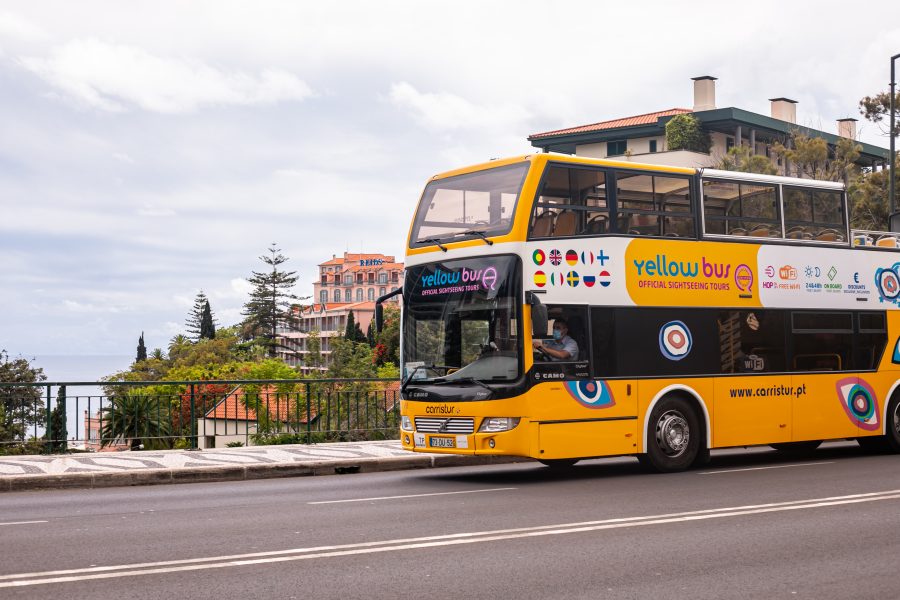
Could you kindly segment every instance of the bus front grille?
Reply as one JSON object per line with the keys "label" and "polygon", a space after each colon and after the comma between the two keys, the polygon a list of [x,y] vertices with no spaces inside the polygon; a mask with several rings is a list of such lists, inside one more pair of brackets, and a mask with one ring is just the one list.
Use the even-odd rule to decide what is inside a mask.
{"label": "bus front grille", "polygon": [[474,432],[474,418],[436,418],[418,417],[414,419],[416,431],[426,433],[470,434]]}

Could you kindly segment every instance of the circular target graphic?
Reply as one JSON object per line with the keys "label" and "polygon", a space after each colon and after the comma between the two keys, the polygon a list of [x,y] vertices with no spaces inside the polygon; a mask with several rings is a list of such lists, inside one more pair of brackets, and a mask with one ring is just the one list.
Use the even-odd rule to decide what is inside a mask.
{"label": "circular target graphic", "polygon": [[870,419],[874,414],[875,406],[871,398],[864,388],[857,386],[851,391],[850,404],[850,409],[857,418],[864,421]]}
{"label": "circular target graphic", "polygon": [[891,269],[885,269],[878,272],[877,279],[878,286],[883,296],[888,299],[893,299],[900,295],[900,280],[895,272]]}
{"label": "circular target graphic", "polygon": [[692,347],[692,337],[688,328],[682,321],[671,321],[661,327],[659,337],[659,343],[660,349],[663,355],[670,360],[677,361],[682,359],[689,354]]}

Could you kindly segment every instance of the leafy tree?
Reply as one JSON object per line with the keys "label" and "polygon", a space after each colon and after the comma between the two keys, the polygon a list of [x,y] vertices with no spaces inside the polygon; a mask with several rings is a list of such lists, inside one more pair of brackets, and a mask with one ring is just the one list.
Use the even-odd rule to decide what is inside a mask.
{"label": "leafy tree", "polygon": [[306,344],[307,344],[307,353],[304,359],[304,363],[308,368],[317,369],[322,363],[321,347],[320,330],[314,329],[308,333]]}
{"label": "leafy tree", "polygon": [[[858,229],[885,231],[889,230],[889,170],[862,172],[848,187],[848,193],[851,217],[850,221],[851,227]],[[900,160],[896,165],[900,168]]]}
{"label": "leafy tree", "polygon": [[375,369],[372,350],[365,344],[357,343],[344,337],[338,337],[331,340],[332,353],[331,353],[332,361],[327,373],[329,378],[349,378],[353,379],[364,378],[370,378],[375,376]]}
{"label": "leafy tree", "polygon": [[367,340],[359,325],[355,320],[353,311],[351,310],[348,315],[344,336],[345,339],[355,343],[359,343]]}
{"label": "leafy tree", "polygon": [[138,343],[136,357],[135,362],[139,362],[147,359],[147,352],[146,347],[144,341],[144,333],[142,332]]}
{"label": "leafy tree", "polygon": [[[18,440],[24,441],[30,427],[44,424],[46,419],[46,408],[42,399],[41,388],[23,385],[24,386],[4,387],[0,388],[0,442]],[[6,350],[0,350],[0,382],[25,384],[46,381],[42,368],[35,367],[25,358],[10,360]]]}
{"label": "leafy tree", "polygon": [[836,181],[848,181],[857,176],[859,171],[855,164],[862,147],[854,141],[846,138],[841,138],[832,150],[823,138],[811,137],[807,134],[798,130],[793,130],[787,146],[779,142],[773,145],[772,149],[775,154],[790,162],[790,166],[795,170],[797,176],[814,179]]}
{"label": "leafy tree", "polygon": [[[877,124],[885,135],[890,135],[889,129],[890,115],[890,92],[882,92],[872,96],[867,96],[859,101],[860,112],[866,120]],[[894,137],[900,135],[900,122],[895,117],[895,122]],[[895,97],[895,110],[900,109],[900,92]]]}
{"label": "leafy tree", "polygon": [[384,308],[383,319],[383,327],[381,332],[376,334],[375,359],[377,365],[391,364],[399,365],[400,327],[400,309],[394,304],[385,303]]}
{"label": "leafy tree", "polygon": [[674,117],[667,122],[665,128],[667,149],[672,150],[687,150],[696,152],[709,153],[711,145],[711,139],[708,133],[702,129],[701,123],[695,116],[688,114],[682,114]]}
{"label": "leafy tree", "polygon": [[176,361],[179,357],[188,352],[192,344],[191,340],[187,336],[180,334],[176,334],[170,341],[168,351],[168,356],[171,361]]}
{"label": "leafy tree", "polygon": [[269,249],[269,256],[259,256],[260,260],[271,268],[268,272],[253,271],[248,281],[253,285],[250,299],[244,306],[242,313],[245,317],[246,339],[255,341],[265,347],[269,356],[274,358],[278,346],[277,339],[277,330],[278,326],[295,327],[299,319],[293,313],[291,301],[298,298],[290,292],[298,279],[295,271],[284,271],[279,268],[289,260],[281,252],[273,242]]}
{"label": "leafy tree", "polygon": [[112,397],[109,404],[101,409],[102,426],[101,431],[101,446],[106,446],[122,440],[130,440],[130,450],[138,450],[144,447],[153,448],[165,447],[169,442],[164,438],[171,436],[171,407],[162,405],[166,400],[157,395],[152,395],[145,390],[136,389],[124,394]]}
{"label": "leafy tree", "polygon": [[773,175],[778,173],[777,167],[767,156],[752,154],[750,147],[741,145],[730,148],[725,156],[716,167],[725,170],[752,173],[766,174]]}

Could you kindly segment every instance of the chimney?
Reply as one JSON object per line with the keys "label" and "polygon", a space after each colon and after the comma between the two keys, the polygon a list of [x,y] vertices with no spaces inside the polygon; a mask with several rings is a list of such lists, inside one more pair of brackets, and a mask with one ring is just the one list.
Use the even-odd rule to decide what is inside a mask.
{"label": "chimney", "polygon": [[848,138],[852,140],[856,140],[856,125],[857,119],[853,118],[845,118],[837,120],[837,130],[840,137]]}
{"label": "chimney", "polygon": [[771,103],[771,116],[772,118],[796,124],[796,107],[797,101],[782,97],[769,99]]}
{"label": "chimney", "polygon": [[710,76],[699,76],[691,79],[694,81],[694,103],[693,112],[712,110],[716,109],[715,100],[715,82],[717,78]]}

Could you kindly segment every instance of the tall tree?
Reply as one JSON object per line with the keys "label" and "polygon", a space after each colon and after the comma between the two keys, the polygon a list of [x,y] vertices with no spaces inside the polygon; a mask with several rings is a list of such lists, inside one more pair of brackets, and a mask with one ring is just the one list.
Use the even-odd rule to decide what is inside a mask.
{"label": "tall tree", "polygon": [[724,170],[772,175],[777,174],[777,167],[770,158],[764,155],[752,154],[750,147],[742,145],[731,147],[716,167]]}
{"label": "tall tree", "polygon": [[281,250],[274,243],[268,248],[269,256],[264,255],[259,257],[262,262],[269,266],[270,270],[262,272],[252,271],[252,277],[247,280],[253,285],[250,299],[244,306],[242,313],[246,318],[244,323],[249,337],[265,347],[269,356],[274,357],[278,348],[277,337],[278,326],[296,327],[298,319],[293,312],[291,301],[298,298],[291,292],[298,279],[296,272],[280,270],[280,266],[290,260],[281,254]]}
{"label": "tall tree", "polygon": [[[889,92],[882,92],[872,96],[867,96],[860,100],[859,105],[861,113],[865,119],[878,125],[885,135],[890,135],[889,129],[890,115],[890,96]],[[895,125],[894,136],[900,135],[900,120],[895,119]],[[895,97],[895,111],[900,109],[900,92]]]}
{"label": "tall tree", "polygon": [[369,323],[366,334],[366,340],[371,349],[375,347],[375,334],[374,330],[375,326],[375,320],[376,319],[372,318]]}
{"label": "tall tree", "polygon": [[320,331],[317,329],[313,329],[308,334],[306,343],[307,353],[304,358],[304,362],[306,366],[313,369],[317,369],[322,364],[321,346]]}
{"label": "tall tree", "polygon": [[45,440],[51,453],[61,453],[65,448],[65,441],[67,438],[67,430],[66,417],[62,401],[62,390],[60,389],[57,396],[56,404],[51,411],[49,421],[49,430],[45,434]]}
{"label": "tall tree", "polygon": [[138,343],[136,357],[135,362],[138,362],[147,360],[147,352],[144,340],[144,332],[142,332]]}
{"label": "tall tree", "polygon": [[215,320],[212,314],[208,298],[201,289],[195,299],[194,305],[189,312],[185,325],[189,337],[195,342],[201,339],[213,339],[215,335]]}
{"label": "tall tree", "polygon": [[366,338],[355,318],[353,311],[349,311],[344,336],[344,338],[352,342],[357,343],[366,341]]}
{"label": "tall tree", "polygon": [[[24,385],[0,388],[0,441],[25,440],[27,433],[36,425],[44,425],[46,418],[46,408],[43,401],[40,387]],[[0,350],[0,382],[28,384],[47,380],[41,368],[35,367],[25,358],[10,360],[6,350]]]}
{"label": "tall tree", "polygon": [[213,317],[209,301],[207,300],[204,305],[201,320],[199,339],[215,339],[216,333],[215,321]]}

